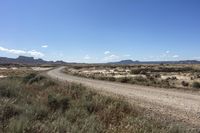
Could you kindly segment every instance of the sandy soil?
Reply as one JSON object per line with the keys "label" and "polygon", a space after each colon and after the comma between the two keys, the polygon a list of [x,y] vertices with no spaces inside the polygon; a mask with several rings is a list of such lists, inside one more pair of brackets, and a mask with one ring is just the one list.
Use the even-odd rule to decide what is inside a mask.
{"label": "sandy soil", "polygon": [[176,120],[188,123],[200,127],[200,93],[198,92],[185,91],[181,90],[171,89],[158,88],[150,87],[135,85],[124,84],[111,82],[95,80],[79,77],[64,74],[61,70],[65,68],[64,67],[60,67],[60,68],[55,69],[48,72],[46,73],[53,78],[58,80],[63,81],[75,82],[83,84],[90,87],[95,90],[109,94],[113,94],[121,96],[125,98],[130,102],[133,103],[137,102],[141,106],[146,108],[152,111],[160,112],[160,113],[171,117],[176,119]]}
{"label": "sandy soil", "polygon": [[4,67],[0,67],[0,70],[6,70],[8,69]]}
{"label": "sandy soil", "polygon": [[6,78],[8,76],[0,75],[0,80],[2,78]]}
{"label": "sandy soil", "polygon": [[46,71],[52,69],[52,67],[32,67],[31,66],[32,70],[37,71]]}

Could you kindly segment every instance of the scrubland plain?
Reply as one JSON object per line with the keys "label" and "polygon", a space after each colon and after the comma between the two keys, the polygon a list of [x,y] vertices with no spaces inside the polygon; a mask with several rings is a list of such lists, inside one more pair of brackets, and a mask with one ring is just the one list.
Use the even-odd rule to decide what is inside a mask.
{"label": "scrubland plain", "polygon": [[[46,74],[46,68],[34,69],[30,67],[18,68],[5,68],[1,69],[0,74],[5,75],[0,80],[0,132],[7,133],[20,133],[24,132],[35,133],[44,133],[55,132],[63,133],[67,132],[74,133],[80,132],[85,133],[117,133],[122,132],[133,133],[153,132],[158,133],[162,132],[165,133],[199,132],[199,128],[188,125],[183,122],[173,120],[168,117],[157,112],[150,111],[137,105],[128,103],[123,97],[108,96],[98,93],[90,88],[77,83],[62,82],[49,78]],[[129,81],[139,77],[146,81],[150,80],[147,74],[141,72],[146,70],[150,71],[152,68],[148,66],[149,70],[141,66],[81,66],[69,66],[63,71],[74,75],[78,74],[73,72],[79,72],[80,76],[84,76],[90,78],[91,75],[96,76],[92,78],[99,79],[103,78],[103,80],[115,81],[125,83],[133,83]],[[193,88],[193,81],[198,83],[198,77],[196,77],[199,71],[189,68],[183,70],[184,67],[176,66],[176,68],[170,66],[167,70],[176,75],[182,75],[187,74],[194,78],[188,80],[184,79],[189,85],[183,87],[187,89]],[[151,72],[150,76],[155,76],[159,74],[161,75],[154,79],[167,80],[161,77],[163,76],[171,76],[166,72],[160,72],[161,67],[157,66],[158,70]],[[145,82],[138,80],[138,85]],[[116,80],[110,80],[111,75]],[[180,80],[176,77],[178,79],[169,79],[175,81]],[[128,79],[128,82],[123,80],[123,78]],[[195,87],[196,90],[199,87]]]}
{"label": "scrubland plain", "polygon": [[161,64],[159,65],[78,65],[68,66],[65,71],[68,74],[94,79],[111,81],[125,83],[135,84],[149,86],[168,88],[174,88],[192,90],[199,90],[200,88],[200,65],[177,65]]}

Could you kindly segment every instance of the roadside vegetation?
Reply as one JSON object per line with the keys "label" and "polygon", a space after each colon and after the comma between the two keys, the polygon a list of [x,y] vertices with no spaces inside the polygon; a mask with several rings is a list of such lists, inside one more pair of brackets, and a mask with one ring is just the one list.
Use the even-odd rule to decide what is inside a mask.
{"label": "roadside vegetation", "polygon": [[148,86],[167,88],[191,89],[195,90],[199,90],[200,88],[200,66],[198,65],[193,66],[191,65],[166,65],[162,64],[160,65],[107,65],[102,65],[98,66],[92,65],[69,66],[65,69],[65,73],[66,73],[87,78],[117,82],[133,84]]}
{"label": "roadside vegetation", "polygon": [[24,75],[24,76],[29,73],[33,72],[34,71],[30,68],[26,67],[19,67],[21,68],[15,67],[0,67],[0,75],[9,76],[7,77],[12,76],[20,75],[18,76],[22,75],[20,76]]}
{"label": "roadside vegetation", "polygon": [[22,77],[17,76],[5,78],[0,80],[0,132],[5,133],[68,133],[66,132],[75,133],[134,133],[153,132],[157,133],[166,132],[178,133],[189,132],[196,132],[191,130],[180,123],[169,120],[163,116],[148,111],[135,105],[131,105],[121,99],[110,97],[100,95],[79,84],[69,83],[59,83],[40,75],[32,73]]}

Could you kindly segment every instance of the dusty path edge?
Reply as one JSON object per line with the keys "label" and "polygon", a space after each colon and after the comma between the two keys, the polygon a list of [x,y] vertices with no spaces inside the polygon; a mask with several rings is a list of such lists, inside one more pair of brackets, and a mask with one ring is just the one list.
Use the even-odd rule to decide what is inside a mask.
{"label": "dusty path edge", "polygon": [[[176,109],[169,107],[166,106],[164,107],[155,103],[145,101],[145,104],[143,100],[136,98],[131,97],[126,97],[126,95],[120,94],[119,93],[117,94],[109,91],[105,91],[105,89],[100,89],[93,86],[88,85],[83,83],[80,84],[84,84],[82,85],[87,86],[92,90],[94,90],[102,94],[110,96],[115,96],[120,97],[127,100],[128,101],[132,104],[137,104],[137,105],[147,109],[150,111],[152,111],[163,115],[178,122],[185,123],[186,123],[189,125],[195,126],[196,127],[200,127],[199,118],[196,117],[191,115],[190,117],[188,114],[188,113],[181,110]],[[60,75],[59,74],[61,74],[61,76],[69,76],[74,77],[91,81],[90,79],[82,78],[65,74],[64,74],[60,71],[66,67],[60,67],[55,69],[54,69],[47,72],[46,74],[50,77],[57,80],[62,81],[74,82],[73,80],[60,77]],[[56,75],[58,71],[59,73],[58,75]],[[167,113],[166,111],[167,108]],[[77,83],[76,81],[75,83]],[[164,91],[166,91],[165,89]],[[153,105],[153,109],[152,107]]]}

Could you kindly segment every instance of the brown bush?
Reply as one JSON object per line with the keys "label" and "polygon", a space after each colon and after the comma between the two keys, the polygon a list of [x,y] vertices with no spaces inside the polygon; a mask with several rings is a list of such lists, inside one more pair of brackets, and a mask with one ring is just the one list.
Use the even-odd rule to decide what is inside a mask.
{"label": "brown bush", "polygon": [[188,87],[189,85],[189,83],[185,81],[182,81],[181,83],[184,87]]}

